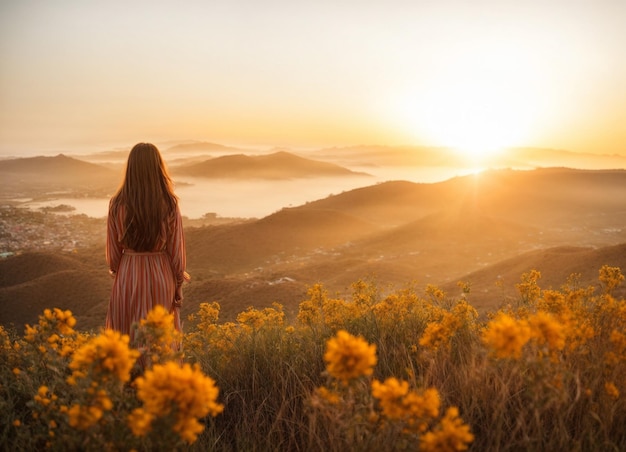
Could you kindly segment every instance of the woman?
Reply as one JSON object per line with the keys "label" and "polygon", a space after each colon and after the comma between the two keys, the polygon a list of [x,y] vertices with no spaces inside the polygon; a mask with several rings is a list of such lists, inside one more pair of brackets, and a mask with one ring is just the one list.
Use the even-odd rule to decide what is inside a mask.
{"label": "woman", "polygon": [[139,143],[133,147],[129,155],[124,179],[116,194],[110,199],[107,227],[106,257],[111,275],[115,278],[111,294],[106,320],[106,327],[130,335],[131,343],[135,342],[133,324],[146,317],[158,303],[174,314],[174,325],[177,330],[182,331],[179,309],[183,300],[182,283],[190,278],[186,271],[186,254],[181,215],[177,198],[173,191],[173,185],[164,162],[158,150],[153,144]]}

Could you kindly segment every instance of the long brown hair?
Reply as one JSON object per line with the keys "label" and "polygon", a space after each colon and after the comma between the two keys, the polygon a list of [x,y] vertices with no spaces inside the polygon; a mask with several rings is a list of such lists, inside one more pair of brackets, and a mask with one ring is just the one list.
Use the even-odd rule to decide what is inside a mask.
{"label": "long brown hair", "polygon": [[121,239],[122,244],[126,247],[141,252],[153,250],[161,237],[168,220],[176,208],[178,200],[173,189],[173,184],[161,155],[156,146],[149,143],[138,143],[130,151],[122,184],[112,199],[112,213],[116,215],[122,205],[124,209],[124,229]]}

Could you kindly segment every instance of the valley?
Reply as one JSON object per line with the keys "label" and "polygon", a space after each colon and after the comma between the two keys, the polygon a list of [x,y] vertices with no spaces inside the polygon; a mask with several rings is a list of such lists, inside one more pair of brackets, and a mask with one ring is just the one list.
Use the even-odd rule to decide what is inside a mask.
{"label": "valley", "polygon": [[[263,218],[223,219],[213,215],[185,222],[189,272],[193,280],[185,286],[184,316],[194,313],[202,302],[219,301],[221,308],[220,321],[229,321],[249,306],[261,308],[278,301],[292,318],[312,285],[321,283],[331,295],[350,297],[352,284],[363,279],[376,285],[381,293],[411,286],[421,295],[428,284],[438,285],[453,299],[462,295],[457,283],[463,281],[472,288],[467,298],[482,313],[516,299],[515,286],[522,274],[536,268],[542,273],[541,288],[557,288],[566,283],[572,273],[580,286],[597,285],[598,270],[603,264],[626,268],[626,199],[621,195],[626,189],[626,172],[622,170],[575,170],[562,167],[530,170],[491,170],[434,183],[388,181],[350,190],[293,207],[285,207]],[[3,325],[33,323],[46,306],[73,310],[82,328],[95,330],[103,325],[111,282],[104,259],[104,219],[92,219],[61,212],[23,212],[21,221],[39,222],[41,230],[52,231],[55,227],[76,239],[70,251],[60,245],[61,240],[46,239],[50,248],[27,246],[0,260],[0,320]],[[2,210],[3,248],[12,229],[5,212],[12,212],[14,223],[20,210]],[[55,218],[54,226],[43,221],[47,218]],[[84,230],[85,222],[91,222],[92,229]],[[18,237],[27,237],[18,230]]]}

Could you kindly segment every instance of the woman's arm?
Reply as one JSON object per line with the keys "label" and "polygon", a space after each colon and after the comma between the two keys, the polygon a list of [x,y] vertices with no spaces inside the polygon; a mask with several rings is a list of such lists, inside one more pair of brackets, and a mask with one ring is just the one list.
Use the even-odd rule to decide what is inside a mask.
{"label": "woman's arm", "polygon": [[183,282],[190,280],[190,276],[186,271],[186,253],[184,233],[183,229],[182,218],[179,207],[177,205],[171,229],[171,233],[168,239],[167,250],[172,262],[172,268],[176,282],[176,290],[175,301],[182,302],[183,297],[182,292],[182,288]]}
{"label": "woman's arm", "polygon": [[107,219],[107,228],[106,251],[106,258],[111,276],[115,276],[118,269],[121,258],[123,246],[118,241],[118,220],[111,208],[112,200],[109,205],[109,211]]}

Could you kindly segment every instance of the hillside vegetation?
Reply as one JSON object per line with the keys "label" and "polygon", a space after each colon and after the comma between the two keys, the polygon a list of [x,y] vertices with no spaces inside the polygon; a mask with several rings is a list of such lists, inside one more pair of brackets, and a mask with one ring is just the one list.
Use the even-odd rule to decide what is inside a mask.
{"label": "hillside vegetation", "polygon": [[[515,298],[481,321],[471,302],[474,296],[468,283],[460,283],[461,297],[448,297],[440,288],[430,285],[421,293],[409,287],[383,295],[376,286],[359,280],[353,284],[350,298],[334,298],[320,284],[310,288],[293,321],[287,320],[282,306],[243,310],[233,322],[220,323],[220,304],[204,302],[190,318],[192,325],[181,339],[173,330],[173,317],[162,308],[153,310],[139,326],[136,345],[116,332],[78,333],[72,312],[48,308],[22,333],[0,328],[0,358],[5,364],[0,372],[0,438],[9,450],[215,450],[373,451],[386,450],[454,451],[471,450],[623,450],[626,446],[626,380],[626,301],[613,293],[625,280],[619,268],[603,265],[597,274],[599,289],[582,285],[574,274],[557,290],[541,289],[541,273],[533,269],[520,277]],[[133,365],[142,352],[149,365],[145,372]],[[171,345],[182,340],[184,357]]]}

